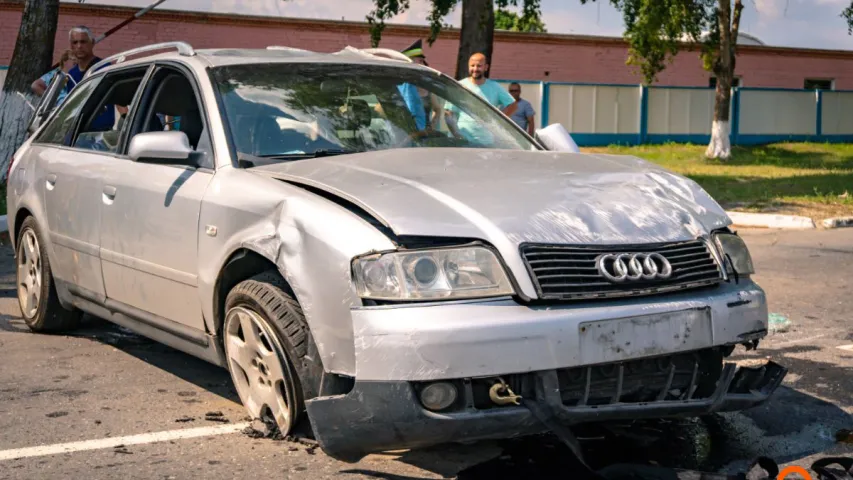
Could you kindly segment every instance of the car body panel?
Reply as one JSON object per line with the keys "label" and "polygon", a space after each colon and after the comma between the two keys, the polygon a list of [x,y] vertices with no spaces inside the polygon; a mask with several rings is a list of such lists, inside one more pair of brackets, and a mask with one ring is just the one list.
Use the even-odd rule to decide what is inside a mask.
{"label": "car body panel", "polygon": [[461,149],[421,149],[389,150],[284,163],[252,169],[276,177],[317,187],[356,203],[385,223],[398,235],[410,235],[485,239],[499,250],[525,296],[536,299],[536,292],[518,252],[519,246],[526,242],[557,244],[604,245],[656,243],[692,240],[728,225],[730,221],[722,208],[692,181],[635,158],[564,153]]}
{"label": "car body panel", "polygon": [[310,327],[325,369],[330,372],[345,375],[355,375],[355,354],[352,339],[352,320],[350,309],[361,304],[351,281],[351,258],[366,252],[393,249],[393,243],[364,220],[357,217],[343,207],[298,187],[240,169],[228,169],[217,173],[206,195],[201,211],[200,224],[202,231],[208,226],[216,226],[216,236],[201,235],[199,241],[199,258],[206,260],[200,263],[199,286],[206,318],[214,318],[213,301],[216,282],[223,267],[234,252],[245,249],[258,253],[276,265],[293,290]]}
{"label": "car body panel", "polygon": [[198,287],[198,266],[200,261],[198,253],[199,217],[203,196],[213,176],[211,171],[189,169],[166,165],[140,163],[125,159],[115,159],[109,171],[103,172],[104,189],[110,189],[115,195],[110,199],[104,192],[99,203],[101,211],[101,252],[103,275],[107,296],[114,300],[199,330],[205,330]]}
{"label": "car body panel", "polygon": [[114,160],[111,156],[84,150],[60,147],[35,145],[31,151],[39,160],[33,163],[36,169],[35,188],[43,192],[47,231],[53,245],[53,269],[58,280],[76,285],[100,298],[104,298],[105,291],[99,251],[101,230],[100,211],[103,177]]}
{"label": "car body panel", "polygon": [[[748,341],[745,332],[763,333],[767,328],[767,312],[764,292],[750,280],[696,292],[568,305],[542,306],[521,305],[511,299],[477,302],[462,302],[452,305],[435,304],[402,308],[366,307],[353,310],[356,352],[356,379],[368,381],[430,381],[456,378],[494,376],[617,362]],[[630,336],[618,335],[619,321],[630,324]]]}

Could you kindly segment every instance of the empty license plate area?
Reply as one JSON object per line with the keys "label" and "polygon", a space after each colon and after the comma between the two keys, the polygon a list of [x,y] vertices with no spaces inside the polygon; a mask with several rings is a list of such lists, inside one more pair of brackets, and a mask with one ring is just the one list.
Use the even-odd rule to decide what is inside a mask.
{"label": "empty license plate area", "polygon": [[586,365],[621,361],[707,348],[713,345],[712,326],[710,308],[703,308],[647,315],[602,321],[586,322],[579,325],[579,348],[582,364]]}

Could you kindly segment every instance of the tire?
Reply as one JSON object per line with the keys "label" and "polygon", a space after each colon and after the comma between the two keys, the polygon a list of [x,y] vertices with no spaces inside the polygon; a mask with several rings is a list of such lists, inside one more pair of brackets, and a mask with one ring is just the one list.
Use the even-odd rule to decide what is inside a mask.
{"label": "tire", "polygon": [[72,330],[78,326],[83,314],[78,310],[68,310],[61,305],[56,291],[49,258],[42,233],[33,217],[28,217],[23,221],[16,243],[16,284],[21,314],[30,330],[39,333],[54,333]]}
{"label": "tire", "polygon": [[[304,400],[316,396],[322,370],[314,350],[312,338],[300,306],[284,280],[276,271],[268,271],[237,284],[229,293],[226,299],[222,335],[228,369],[241,400],[253,419],[260,419],[269,425],[274,420],[281,437],[286,436],[297,430],[304,430],[302,420],[305,416]],[[252,328],[255,337],[247,336],[246,327]]]}

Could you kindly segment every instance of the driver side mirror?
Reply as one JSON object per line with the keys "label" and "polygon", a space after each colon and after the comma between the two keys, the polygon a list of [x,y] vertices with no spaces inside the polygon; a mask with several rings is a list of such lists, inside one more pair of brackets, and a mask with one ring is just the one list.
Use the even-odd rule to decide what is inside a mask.
{"label": "driver side mirror", "polygon": [[536,131],[536,140],[540,142],[547,150],[565,152],[580,153],[579,148],[567,130],[560,123],[554,123],[545,128]]}
{"label": "driver side mirror", "polygon": [[190,145],[187,135],[181,131],[156,131],[137,134],[132,138],[128,149],[128,155],[133,161],[142,162],[172,164],[191,166],[196,166],[194,151]]}

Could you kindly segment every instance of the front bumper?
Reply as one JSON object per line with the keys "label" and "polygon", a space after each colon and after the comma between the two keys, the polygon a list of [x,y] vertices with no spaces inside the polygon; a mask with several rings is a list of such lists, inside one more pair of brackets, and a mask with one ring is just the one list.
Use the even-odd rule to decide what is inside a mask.
{"label": "front bumper", "polygon": [[[307,402],[307,409],[316,438],[325,453],[342,461],[355,462],[373,452],[424,447],[447,443],[509,438],[546,432],[546,428],[526,406],[509,406],[485,410],[468,407],[459,412],[440,414],[425,410],[417,399],[415,389],[410,382],[356,382],[353,389],[346,395],[314,399]],[[567,406],[561,395],[560,381],[556,370],[532,373],[535,380],[534,398],[523,401],[533,401],[561,425],[617,420],[705,415],[709,413],[742,410],[765,402],[781,383],[788,370],[772,362],[763,366],[736,368],[734,364],[726,364],[712,393],[704,398],[691,398],[632,403],[614,403],[591,406]]]}
{"label": "front bumper", "polygon": [[739,283],[724,283],[717,287],[656,296],[544,306],[522,305],[510,300],[385,307],[366,307],[352,311],[355,348],[355,378],[362,381],[419,381],[500,375],[627,361],[638,358],[692,351],[723,345],[733,345],[764,337],[767,332],[768,312],[764,290],[750,280],[741,278]]}
{"label": "front bumper", "polygon": [[[526,406],[490,406],[488,393],[483,401],[483,384],[501,377],[529,404],[545,407],[555,421],[564,425],[601,421],[698,415],[749,408],[768,400],[788,371],[772,362],[762,367],[737,369],[723,360],[737,344],[751,344],[767,334],[767,307],[764,291],[747,278],[737,283],[725,283],[717,287],[659,296],[553,306],[524,306],[509,300],[432,305],[363,308],[353,311],[357,376],[352,390],[344,395],[316,398],[306,402],[307,411],[319,444],[330,456],[352,462],[372,452],[529,435],[547,430]],[[424,382],[447,380],[458,386],[459,401],[444,413],[423,409],[418,393]]]}

